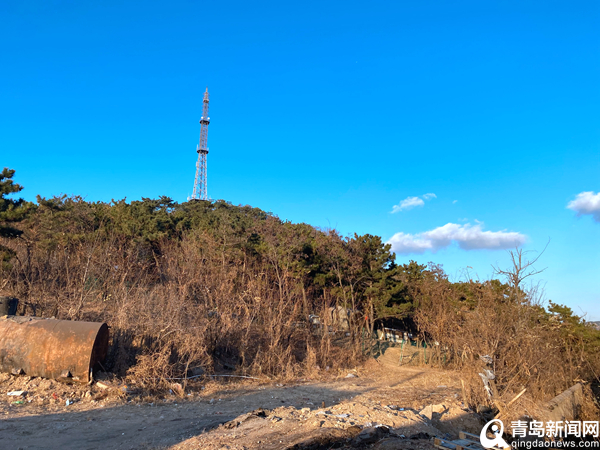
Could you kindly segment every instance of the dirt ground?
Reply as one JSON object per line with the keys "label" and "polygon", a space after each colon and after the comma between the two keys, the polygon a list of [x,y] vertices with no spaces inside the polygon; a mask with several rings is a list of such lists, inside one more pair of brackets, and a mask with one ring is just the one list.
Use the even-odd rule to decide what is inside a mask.
{"label": "dirt ground", "polygon": [[[327,380],[297,380],[285,383],[227,378],[211,381],[201,380],[190,383],[182,392],[174,385],[174,392],[162,398],[145,396],[131,387],[108,381],[86,385],[70,385],[51,380],[0,374],[0,450],[53,449],[69,450],[114,449],[181,450],[206,449],[255,450],[354,448],[434,450],[429,439],[433,436],[453,438],[462,430],[479,434],[481,419],[462,404],[459,377],[453,372],[424,368],[395,367],[372,360],[361,367],[336,374],[327,374]],[[7,392],[26,391],[20,396],[8,396]]]}

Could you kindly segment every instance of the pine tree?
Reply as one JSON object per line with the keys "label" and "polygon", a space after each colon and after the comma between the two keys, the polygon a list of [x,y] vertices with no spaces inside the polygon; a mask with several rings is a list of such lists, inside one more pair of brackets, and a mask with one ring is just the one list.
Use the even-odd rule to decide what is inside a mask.
{"label": "pine tree", "polygon": [[[5,198],[9,195],[19,192],[24,188],[12,180],[15,170],[4,168],[0,175],[0,238],[18,238],[23,232],[12,225],[24,219],[28,209],[25,200],[21,198],[17,199],[13,199]],[[0,264],[4,265],[15,255],[14,251],[4,245],[0,244]]]}

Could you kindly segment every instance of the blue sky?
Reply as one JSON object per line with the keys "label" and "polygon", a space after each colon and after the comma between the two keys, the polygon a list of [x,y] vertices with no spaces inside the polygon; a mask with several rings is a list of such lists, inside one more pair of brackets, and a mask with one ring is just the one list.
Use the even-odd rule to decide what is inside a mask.
{"label": "blue sky", "polygon": [[259,207],[291,221],[336,228],[343,233],[376,234],[393,243],[399,261],[440,262],[453,280],[492,276],[491,264],[509,265],[506,249],[519,244],[533,257],[551,240],[537,267],[547,269],[535,279],[545,286],[546,298],[568,305],[591,320],[600,320],[600,56],[600,3],[594,1],[320,2],[68,2],[0,1],[0,165],[16,169],[26,199],[63,193],[83,195],[89,200],[133,199],[166,195],[183,202],[192,193],[203,92],[208,85],[211,96],[211,123],[208,135],[208,194],[213,198]]}

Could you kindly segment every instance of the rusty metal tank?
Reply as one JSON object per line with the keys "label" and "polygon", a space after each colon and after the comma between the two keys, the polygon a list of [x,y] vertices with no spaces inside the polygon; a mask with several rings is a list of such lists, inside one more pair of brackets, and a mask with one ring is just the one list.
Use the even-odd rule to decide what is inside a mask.
{"label": "rusty metal tank", "polygon": [[108,326],[104,323],[47,319],[32,317],[6,316],[0,318],[0,371],[50,378],[70,377],[74,380],[84,382],[90,381],[91,371],[96,364],[104,360],[107,354],[109,333]]}

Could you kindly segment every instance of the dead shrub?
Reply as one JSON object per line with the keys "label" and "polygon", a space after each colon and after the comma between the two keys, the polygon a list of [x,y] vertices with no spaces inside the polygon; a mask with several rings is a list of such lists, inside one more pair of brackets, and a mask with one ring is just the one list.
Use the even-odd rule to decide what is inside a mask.
{"label": "dead shrub", "polygon": [[[531,295],[518,287],[519,296],[514,295],[515,289],[498,281],[451,283],[440,273],[431,273],[421,286],[422,294],[416,320],[422,333],[430,340],[437,341],[446,349],[448,365],[461,370],[464,386],[464,398],[474,408],[484,404],[503,411],[513,398],[526,388],[522,401],[529,397],[536,402],[545,402],[581,380],[594,380],[600,366],[596,350],[600,341],[598,333],[586,328],[567,311],[551,307],[549,312],[533,301]],[[481,374],[486,375],[486,370],[490,371],[494,378],[486,390]]]}

